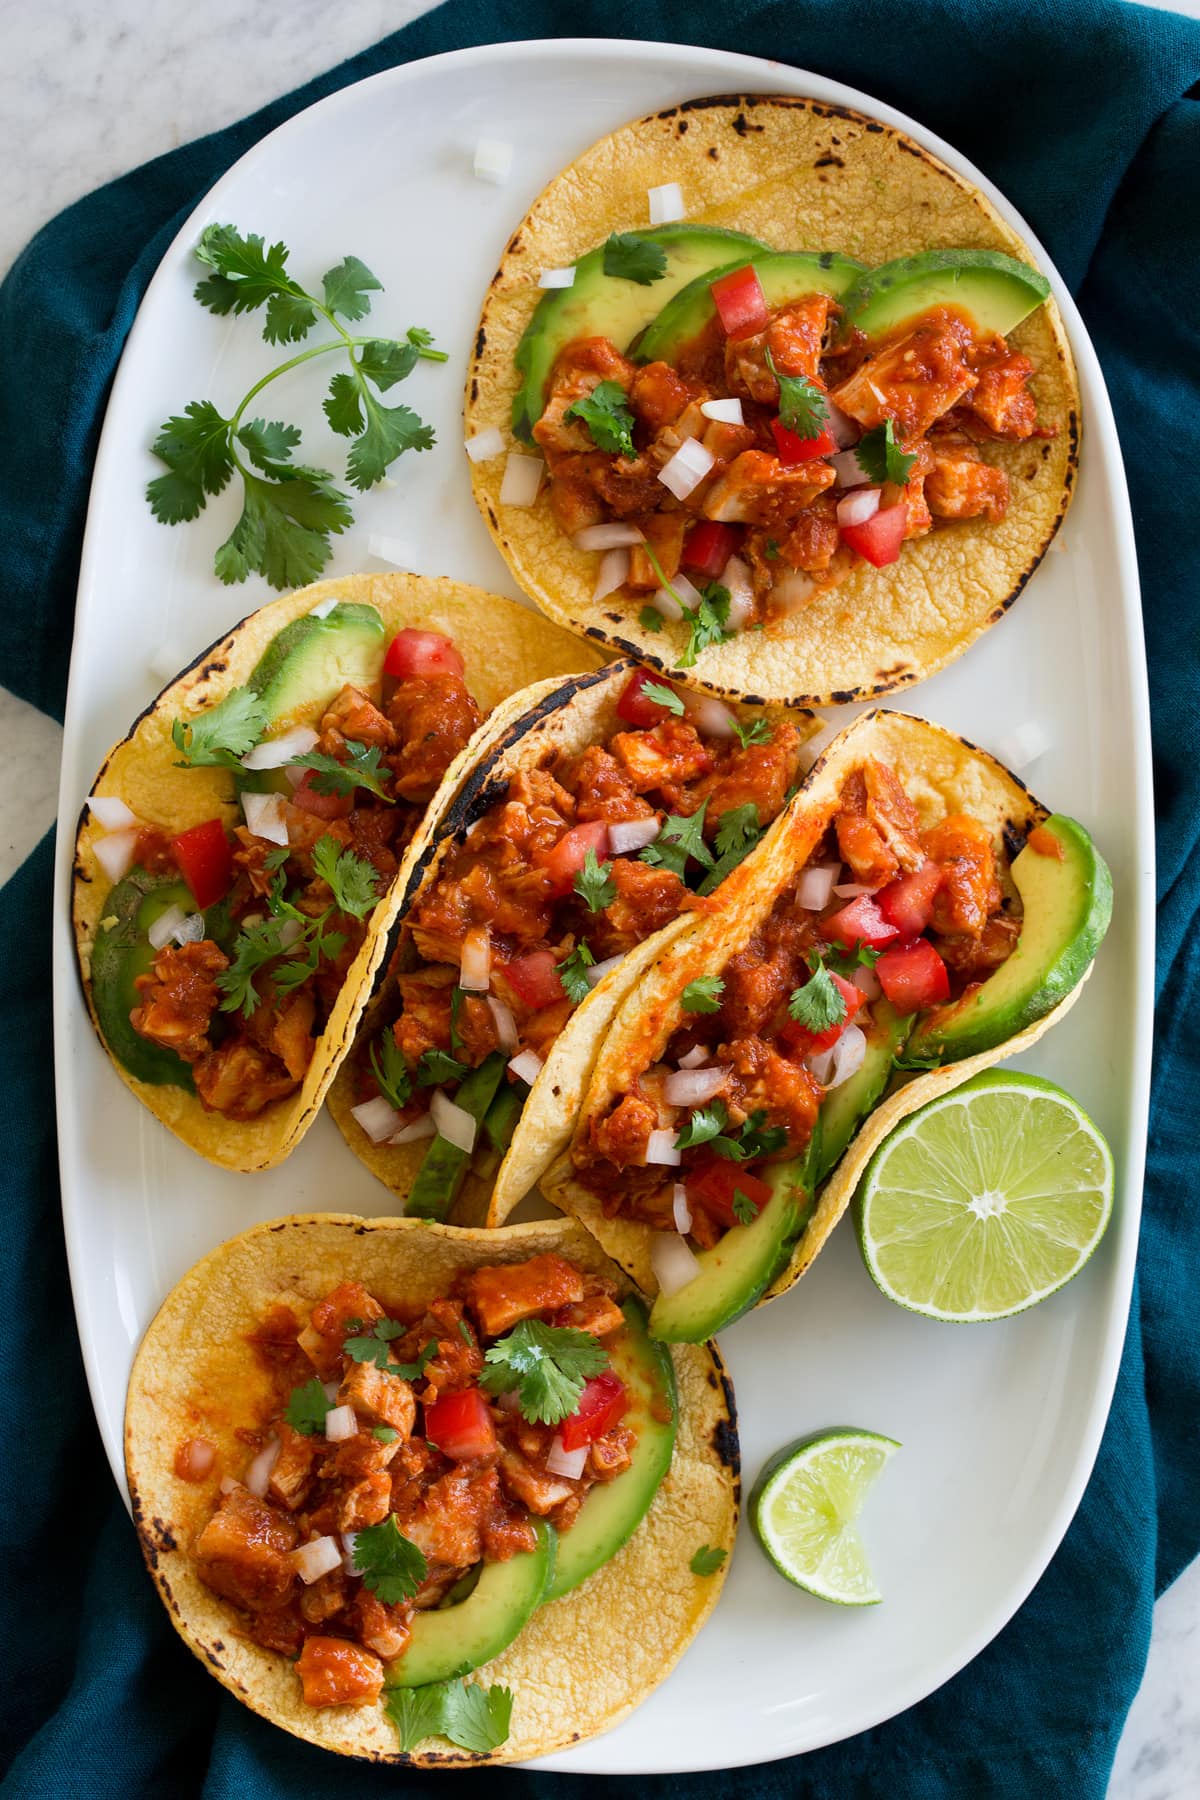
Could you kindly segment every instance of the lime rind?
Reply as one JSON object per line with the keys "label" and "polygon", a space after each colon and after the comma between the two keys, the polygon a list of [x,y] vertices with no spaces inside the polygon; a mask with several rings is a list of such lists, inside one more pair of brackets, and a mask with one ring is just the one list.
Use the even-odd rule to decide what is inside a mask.
{"label": "lime rind", "polygon": [[869,1274],[888,1299],[923,1316],[950,1323],[990,1322],[1014,1316],[1058,1291],[1085,1266],[1107,1228],[1113,1201],[1113,1159],[1101,1132],[1073,1098],[1047,1080],[1019,1073],[990,1071],[980,1075],[915,1112],[882,1142],[868,1166],[854,1203],[859,1245]]}
{"label": "lime rind", "polygon": [[779,1453],[763,1470],[750,1501],[751,1523],[761,1547],[780,1575],[820,1600],[847,1606],[875,1605],[882,1601],[857,1524],[866,1496],[899,1446],[894,1439],[856,1428],[834,1427]]}

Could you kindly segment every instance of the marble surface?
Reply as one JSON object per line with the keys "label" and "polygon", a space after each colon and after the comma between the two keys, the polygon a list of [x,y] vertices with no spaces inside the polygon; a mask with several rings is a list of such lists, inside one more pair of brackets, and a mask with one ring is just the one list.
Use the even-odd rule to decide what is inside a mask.
{"label": "marble surface", "polygon": [[[107,0],[102,12],[89,0],[6,0],[3,10],[5,56],[0,61],[0,276],[33,233],[56,212],[94,187],[149,158],[239,118],[427,10],[421,0],[287,0],[209,0],[201,7],[180,7],[175,0]],[[1147,1674],[1122,1735],[1108,1800],[1189,1800],[1200,1791],[1200,1569],[1197,1563],[1157,1605]],[[0,792],[0,882],[15,871],[53,820],[57,785],[58,727],[0,687],[0,751],[11,778]],[[1200,15],[1200,0],[1183,0],[1176,10]]]}

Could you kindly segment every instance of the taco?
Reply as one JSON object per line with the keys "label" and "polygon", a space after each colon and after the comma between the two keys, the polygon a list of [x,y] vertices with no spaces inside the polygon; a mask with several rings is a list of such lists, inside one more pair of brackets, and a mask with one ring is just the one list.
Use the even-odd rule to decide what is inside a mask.
{"label": "taco", "polygon": [[716,1602],[738,1519],[738,1446],[732,1394],[714,1346],[655,1346],[646,1335],[644,1307],[591,1237],[571,1221],[537,1222],[492,1233],[326,1213],[263,1224],[215,1249],[173,1290],[149,1326],[131,1370],[126,1417],[126,1465],[135,1521],[150,1571],[180,1636],[232,1694],[284,1730],[330,1750],[384,1762],[450,1766],[536,1757],[611,1727],[665,1678]]}
{"label": "taco", "polygon": [[806,1271],[846,1208],[871,1153],[899,1120],[978,1071],[1033,1044],[1076,999],[1112,913],[1110,872],[1083,827],[1045,808],[993,758],[936,725],[895,712],[867,712],[835,738],[811,771],[781,830],[755,860],[753,900],[688,925],[620,1007],[599,1053],[571,1146],[541,1182],[546,1196],[582,1221],[647,1294],[657,1291],[650,1332],[666,1340],[704,1338],[761,1300],[784,1292]]}
{"label": "taco", "polygon": [[389,971],[330,1094],[330,1109],[352,1149],[418,1215],[471,1223],[501,1224],[568,1140],[597,1047],[618,1004],[688,918],[749,881],[747,857],[781,816],[799,780],[803,740],[818,728],[809,713],[724,703],[676,689],[626,661],[529,692],[529,705],[477,761],[455,801],[425,840]]}
{"label": "taco", "polygon": [[424,837],[475,757],[502,728],[524,682],[592,664],[593,654],[525,607],[449,580],[393,574],[325,581],[260,609],[207,651],[155,701],[105,760],[79,824],[74,862],[73,915],[80,972],[92,1021],[126,1084],[170,1130],[212,1162],[245,1171],[270,1168],[290,1152],[311,1123],[352,1033]]}
{"label": "taco", "polygon": [[551,617],[713,692],[822,705],[886,693],[922,679],[957,656],[1015,599],[1053,538],[1071,497],[1080,435],[1077,381],[1060,317],[1027,248],[978,190],[896,129],[843,109],[793,97],[745,95],[697,99],[631,123],[592,146],[542,192],[512,237],[484,306],[468,380],[466,413],[475,499],[517,581]]}

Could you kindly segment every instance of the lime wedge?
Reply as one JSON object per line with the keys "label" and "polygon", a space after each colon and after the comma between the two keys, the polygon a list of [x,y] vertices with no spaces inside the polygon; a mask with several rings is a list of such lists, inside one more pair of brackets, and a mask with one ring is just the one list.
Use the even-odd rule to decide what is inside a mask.
{"label": "lime wedge", "polygon": [[854,1202],[860,1245],[868,1271],[881,1290],[900,1305],[936,1320],[966,1322],[1002,1319],[1030,1307],[1065,1285],[1087,1262],[1109,1223],[1113,1196],[1113,1163],[1109,1145],[1071,1096],[1049,1082],[1026,1074],[986,1072],[919,1109],[885,1139],[868,1165]]}
{"label": "lime wedge", "polygon": [[783,1449],[764,1467],[750,1499],[751,1524],[762,1548],[781,1575],[820,1599],[844,1605],[876,1604],[883,1598],[872,1576],[856,1521],[870,1487],[899,1446],[893,1439],[851,1427],[836,1427]]}

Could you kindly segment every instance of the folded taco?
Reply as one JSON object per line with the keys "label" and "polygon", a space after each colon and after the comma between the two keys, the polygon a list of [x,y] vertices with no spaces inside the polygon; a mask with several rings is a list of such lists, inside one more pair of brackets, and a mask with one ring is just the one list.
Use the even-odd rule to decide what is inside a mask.
{"label": "folded taco", "polygon": [[308,1128],[352,1033],[421,843],[474,755],[503,728],[513,694],[527,682],[593,664],[593,653],[525,607],[449,580],[394,574],[329,580],[268,605],[233,629],[165,690],[106,759],[80,821],[74,865],[73,914],[80,971],[92,1020],[122,1079],[164,1124],[209,1160],[241,1171],[268,1168],[288,1154]]}
{"label": "folded taco", "polygon": [[979,191],[894,128],[827,104],[780,96],[717,96],[666,109],[609,134],[548,185],[515,232],[485,301],[466,393],[475,498],[518,582],[554,618],[714,692],[822,705],[880,694],[919,680],[961,653],[1014,599],[1048,547],[1070,500],[1078,449],[1078,390],[1061,319],[1027,248]]}
{"label": "folded taco", "polygon": [[546,1196],[582,1221],[648,1294],[657,1291],[650,1332],[667,1340],[700,1340],[800,1278],[843,1213],[872,1152],[901,1118],[977,1071],[1034,1043],[1073,1002],[1107,928],[1112,905],[1109,871],[1083,827],[1046,809],[992,757],[935,725],[898,713],[873,711],[840,733],[813,768],[781,829],[755,860],[753,899],[687,926],[623,1002],[599,1051],[570,1148],[542,1180]]}
{"label": "folded taco", "polygon": [[477,1223],[486,1201],[488,1224],[500,1225],[568,1140],[596,1048],[622,996],[637,984],[670,933],[749,879],[747,858],[781,816],[799,781],[802,742],[817,728],[809,713],[725,703],[677,689],[624,660],[600,671],[530,690],[527,707],[476,761],[457,798],[425,841],[392,965],[330,1094],[330,1109],[352,1148],[416,1215]]}
{"label": "folded taco", "polygon": [[273,1723],[323,1748],[383,1762],[449,1766],[535,1757],[609,1728],[663,1680],[716,1603],[738,1516],[738,1449],[732,1395],[714,1347],[652,1344],[639,1298],[585,1230],[570,1221],[539,1222],[493,1233],[328,1213],[263,1224],[216,1249],[173,1290],[149,1326],[130,1373],[125,1453],[132,1508],[148,1565],[180,1636],[231,1692]]}

